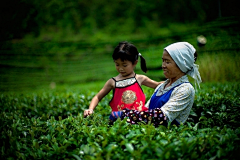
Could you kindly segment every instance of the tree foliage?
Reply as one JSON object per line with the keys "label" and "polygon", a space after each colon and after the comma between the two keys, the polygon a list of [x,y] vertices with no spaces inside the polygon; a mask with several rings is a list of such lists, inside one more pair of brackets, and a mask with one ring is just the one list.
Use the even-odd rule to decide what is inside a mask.
{"label": "tree foliage", "polygon": [[189,0],[121,0],[110,1],[106,0],[90,0],[86,1],[80,0],[73,1],[61,0],[41,0],[43,1],[34,0],[30,1],[26,0],[11,0],[2,2],[0,9],[1,11],[1,21],[2,23],[0,32],[1,34],[1,39],[21,38],[25,34],[32,31],[36,36],[44,28],[51,28],[53,32],[63,29],[71,29],[78,33],[80,32],[93,33],[97,32],[99,30],[103,30],[109,33],[122,32],[128,33],[137,32],[139,27],[146,27],[151,24],[157,27],[167,26],[170,23],[182,23],[195,22],[200,23],[213,20],[221,16],[238,16],[240,15],[237,9],[237,0],[231,0],[227,1],[215,0],[210,1],[208,0],[195,1]]}

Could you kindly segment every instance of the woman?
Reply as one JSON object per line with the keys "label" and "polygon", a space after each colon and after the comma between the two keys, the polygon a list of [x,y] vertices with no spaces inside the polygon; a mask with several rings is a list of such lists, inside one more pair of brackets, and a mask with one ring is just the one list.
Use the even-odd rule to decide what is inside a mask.
{"label": "woman", "polygon": [[148,111],[142,112],[139,113],[131,110],[123,110],[123,114],[122,118],[128,117],[127,121],[132,124],[136,123],[140,121],[145,121],[147,124],[150,120],[155,126],[162,125],[166,125],[170,122],[177,125],[186,122],[191,110],[194,101],[195,91],[193,87],[189,82],[187,75],[191,76],[199,86],[201,79],[200,74],[198,70],[198,66],[194,62],[196,61],[197,57],[196,49],[192,45],[187,42],[178,42],[170,45],[164,48],[162,59],[162,67],[165,76],[167,80],[156,88],[154,93],[151,98],[146,105],[149,109]]}

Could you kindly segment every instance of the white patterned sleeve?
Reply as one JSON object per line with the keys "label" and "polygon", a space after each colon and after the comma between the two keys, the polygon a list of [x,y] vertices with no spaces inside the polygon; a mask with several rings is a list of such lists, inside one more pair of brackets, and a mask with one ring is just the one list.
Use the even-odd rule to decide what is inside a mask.
{"label": "white patterned sleeve", "polygon": [[170,97],[168,102],[163,105],[161,109],[165,114],[171,122],[175,119],[181,120],[179,121],[183,123],[187,120],[187,119],[189,115],[193,104],[195,92],[193,86],[192,88],[191,84],[186,85],[186,83],[184,84],[179,86],[174,89]]}

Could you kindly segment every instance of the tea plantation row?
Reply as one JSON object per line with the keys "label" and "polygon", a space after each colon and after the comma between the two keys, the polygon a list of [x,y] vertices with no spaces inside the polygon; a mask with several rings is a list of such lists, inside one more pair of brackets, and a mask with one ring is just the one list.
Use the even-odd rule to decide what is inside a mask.
{"label": "tea plantation row", "polygon": [[[84,118],[82,114],[84,109],[88,108],[91,99],[95,93],[83,92],[62,92],[52,91],[35,94],[24,94],[20,95],[6,94],[1,94],[0,99],[1,111],[0,116],[1,130],[0,142],[1,146],[1,159],[237,159],[240,155],[240,120],[239,116],[240,102],[240,83],[228,83],[224,84],[202,84],[202,88],[196,94],[195,102],[190,116],[186,124],[179,127],[173,126],[155,128],[150,124],[129,125],[126,121],[117,120],[112,127],[108,125],[108,117],[110,110],[108,103],[112,96],[105,97],[96,109],[94,115]],[[151,96],[150,91],[146,91],[148,99]]]}

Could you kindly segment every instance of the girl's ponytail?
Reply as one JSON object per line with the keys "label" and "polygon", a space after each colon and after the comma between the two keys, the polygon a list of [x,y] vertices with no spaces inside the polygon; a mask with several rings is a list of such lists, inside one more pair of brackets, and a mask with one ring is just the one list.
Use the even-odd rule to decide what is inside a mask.
{"label": "girl's ponytail", "polygon": [[140,52],[139,55],[141,60],[140,64],[141,62],[141,67],[142,71],[146,73],[147,71],[146,61],[145,60],[141,54]]}

